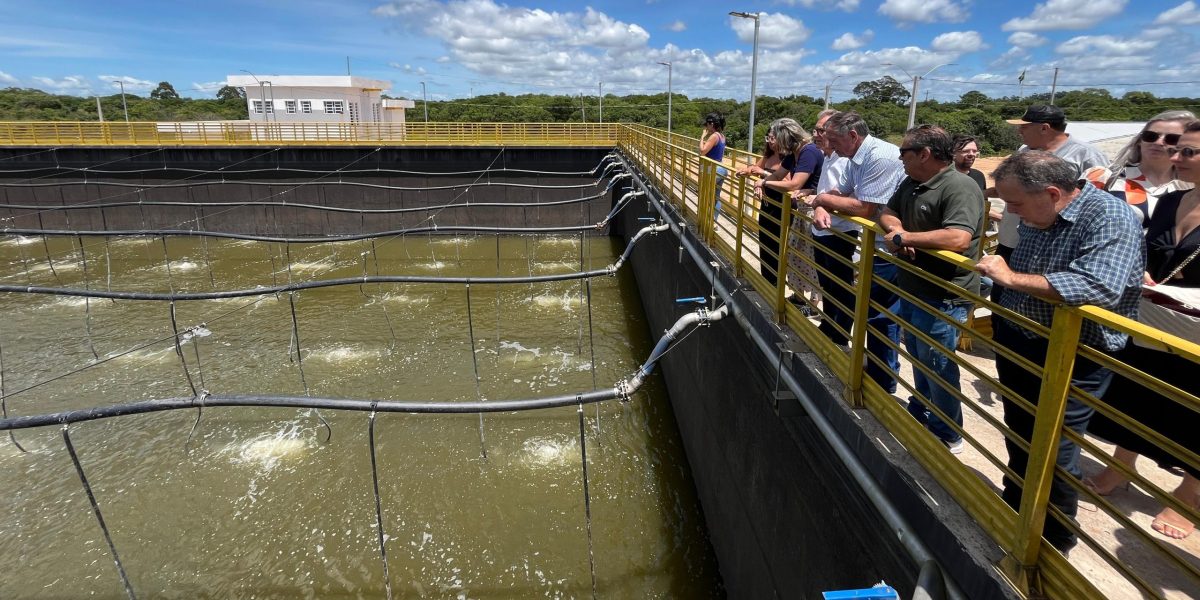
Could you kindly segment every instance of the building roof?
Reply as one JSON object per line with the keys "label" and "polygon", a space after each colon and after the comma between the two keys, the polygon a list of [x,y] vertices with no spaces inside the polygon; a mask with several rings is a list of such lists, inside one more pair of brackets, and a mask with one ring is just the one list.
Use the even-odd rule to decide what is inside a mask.
{"label": "building roof", "polygon": [[1145,125],[1145,121],[1127,122],[1102,122],[1068,121],[1066,132],[1075,140],[1092,144],[1101,150],[1111,159],[1129,141],[1131,137],[1140,132]]}
{"label": "building roof", "polygon": [[226,85],[237,87],[250,87],[269,82],[272,86],[291,87],[313,87],[352,88],[386,90],[391,88],[391,82],[347,75],[331,76],[296,75],[280,75],[264,74],[256,77],[251,75],[228,75],[226,81]]}

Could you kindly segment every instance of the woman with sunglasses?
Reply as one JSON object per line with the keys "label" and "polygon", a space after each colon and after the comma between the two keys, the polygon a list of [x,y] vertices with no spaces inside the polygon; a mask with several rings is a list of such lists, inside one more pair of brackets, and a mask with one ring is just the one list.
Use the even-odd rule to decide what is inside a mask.
{"label": "woman with sunglasses", "polygon": [[1093,168],[1084,175],[1095,185],[1126,201],[1139,210],[1143,224],[1147,223],[1161,195],[1181,189],[1188,189],[1192,185],[1177,180],[1167,149],[1177,144],[1185,123],[1197,119],[1192,112],[1181,110],[1161,112],[1149,120],[1140,132],[1125,145],[1108,168]]}
{"label": "woman with sunglasses", "polygon": [[721,189],[728,174],[728,170],[723,165],[723,159],[726,147],[726,140],[723,132],[726,122],[725,118],[718,112],[711,112],[705,118],[703,125],[704,129],[699,142],[699,153],[704,156],[718,163],[715,189],[714,220],[719,218],[720,212]]}
{"label": "woman with sunglasses", "polygon": [[[1147,266],[1146,279],[1147,291],[1160,284],[1200,289],[1200,190],[1193,188],[1164,194],[1159,200],[1148,223],[1146,235]],[[1200,454],[1200,438],[1195,429],[1200,420],[1193,410],[1124,377],[1116,376],[1104,399],[1114,408],[1195,453]],[[1172,495],[1184,506],[1200,506],[1200,471],[1140,436],[1097,413],[1089,426],[1089,432],[1118,445],[1114,459],[1132,468],[1138,454],[1144,454],[1165,467],[1182,469],[1186,474]],[[1178,355],[1130,344],[1118,357],[1122,361],[1194,396],[1200,396],[1200,379],[1195,377],[1196,364]],[[1180,180],[1193,186],[1200,185],[1200,120],[1178,125],[1177,145],[1166,150]],[[1185,538],[1196,528],[1194,522],[1170,507],[1165,507],[1152,521],[1152,529],[1175,540]],[[1116,469],[1107,468],[1093,478],[1086,479],[1084,483],[1100,495],[1108,495],[1128,482]]]}

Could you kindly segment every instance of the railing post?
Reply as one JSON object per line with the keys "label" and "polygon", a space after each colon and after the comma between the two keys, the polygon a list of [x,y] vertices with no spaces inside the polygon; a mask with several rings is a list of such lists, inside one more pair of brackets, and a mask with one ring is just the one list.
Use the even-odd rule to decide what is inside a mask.
{"label": "railing post", "polygon": [[[781,324],[786,321],[786,284],[788,240],[791,223],[791,194],[785,191],[782,196],[781,203],[780,222],[776,270],[776,296],[775,301],[776,321]],[[799,289],[794,292],[799,293]]]}
{"label": "railing post", "polygon": [[1016,527],[1012,541],[1011,552],[1001,563],[1002,568],[1015,585],[1027,594],[1040,588],[1037,567],[1052,483],[1054,476],[1070,384],[1077,355],[1083,317],[1079,312],[1059,306],[1054,311],[1043,370],[1042,382],[1034,413],[1034,422]]}
{"label": "railing post", "polygon": [[850,333],[850,356],[847,383],[845,390],[846,399],[854,409],[865,407],[862,390],[864,371],[863,367],[866,350],[866,343],[869,334],[867,324],[870,305],[870,293],[873,280],[873,266],[875,255],[875,241],[876,233],[873,227],[863,227],[860,242],[860,255],[853,323]]}
{"label": "railing post", "polygon": [[735,239],[734,270],[735,277],[741,277],[743,274],[743,262],[742,253],[743,247],[746,188],[746,177],[738,177],[737,194],[737,213]]}

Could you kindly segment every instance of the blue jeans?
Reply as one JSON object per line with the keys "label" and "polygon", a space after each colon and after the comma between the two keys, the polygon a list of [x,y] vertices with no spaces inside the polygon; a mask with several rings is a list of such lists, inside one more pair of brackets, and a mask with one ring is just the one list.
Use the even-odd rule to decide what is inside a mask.
{"label": "blue jeans", "polygon": [[720,215],[721,192],[723,184],[729,172],[725,167],[718,166],[716,170],[715,191],[714,220],[718,219]]}
{"label": "blue jeans", "polygon": [[[866,347],[869,353],[888,366],[887,370],[868,359],[865,373],[889,393],[895,393],[897,386],[895,375],[899,369],[898,353],[875,335],[868,331]],[[883,313],[871,308],[868,313],[868,327],[889,340],[898,346],[900,342],[900,328],[896,322]],[[870,292],[871,300],[894,314],[898,309],[898,296],[877,283],[873,283]],[[873,275],[875,281],[884,280],[894,284],[897,280],[898,266],[879,258],[873,262]]]}
{"label": "blue jeans", "polygon": [[[913,368],[914,386],[918,395],[909,399],[908,410],[917,420],[928,427],[933,434],[945,443],[955,443],[961,440],[961,435],[928,409],[918,398],[923,397],[961,428],[963,424],[960,400],[948,389],[960,390],[960,372],[958,364],[948,355],[921,340],[912,332],[906,330],[904,335],[906,348],[916,359],[945,382],[945,386],[932,380],[917,368]],[[945,320],[934,315],[905,299],[901,299],[899,305],[899,316],[919,331],[926,334],[942,346],[953,352],[958,343],[960,331]],[[936,308],[946,317],[958,323],[966,323],[968,305],[961,302],[920,298],[928,304]]]}

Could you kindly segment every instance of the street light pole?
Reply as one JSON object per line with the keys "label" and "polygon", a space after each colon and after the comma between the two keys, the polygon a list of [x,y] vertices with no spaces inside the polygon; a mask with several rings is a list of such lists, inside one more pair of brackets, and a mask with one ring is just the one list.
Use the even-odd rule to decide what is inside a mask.
{"label": "street light pole", "polygon": [[603,83],[599,81],[599,123],[603,125]]}
{"label": "street light pole", "polygon": [[667,124],[668,134],[668,144],[672,143],[672,62],[659,62],[658,64],[663,65],[668,67],[668,120]]}
{"label": "street light pole", "polygon": [[[265,82],[270,89],[270,94],[271,108],[270,112],[272,121],[277,122],[277,116],[274,96],[273,93],[273,82],[269,80]],[[264,117],[265,119],[265,112]]]}
{"label": "street light pole", "polygon": [[755,120],[756,98],[756,90],[760,17],[760,13],[750,13],[733,11],[728,14],[735,17],[754,19],[754,31],[752,57],[752,75],[750,97],[750,103],[749,126],[747,144],[747,153],[753,153],[753,145]]}
{"label": "street light pole", "polygon": [[424,119],[427,124],[428,122],[428,103],[426,91],[426,85],[424,81],[421,81],[423,101],[424,115]]}
{"label": "street light pole", "polygon": [[129,123],[129,119],[125,92],[124,88],[123,81],[119,80],[117,82],[120,86],[124,115],[126,123]]}
{"label": "street light pole", "polygon": [[924,75],[918,76],[913,75],[907,72],[904,68],[892,63],[883,63],[882,66],[895,66],[913,79],[912,91],[910,98],[910,106],[908,124],[907,128],[910,129],[915,126],[915,117],[917,100],[918,86],[920,80],[925,78],[935,70],[943,67],[956,65],[956,63],[945,63],[937,65],[929,69]]}
{"label": "street light pole", "polygon": [[828,110],[830,105],[830,95],[832,84],[842,76],[838,75],[833,78],[825,87],[824,104],[824,110]]}
{"label": "street light pole", "polygon": [[245,69],[239,70],[248,74],[259,84],[260,90],[260,102],[263,106],[263,117],[262,119],[265,123],[267,119],[266,109],[265,108],[266,96],[264,88],[264,82],[260,80],[251,72]]}

